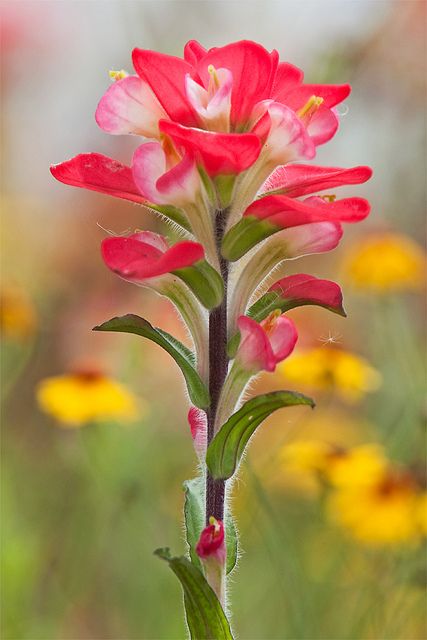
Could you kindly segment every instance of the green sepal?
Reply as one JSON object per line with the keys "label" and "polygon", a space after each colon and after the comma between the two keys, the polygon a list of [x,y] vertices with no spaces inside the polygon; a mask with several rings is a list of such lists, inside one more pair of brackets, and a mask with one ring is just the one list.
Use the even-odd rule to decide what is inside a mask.
{"label": "green sepal", "polygon": [[[205,526],[204,515],[205,491],[205,479],[201,476],[184,482],[183,487],[185,495],[184,510],[186,537],[188,547],[191,560],[200,570],[201,566],[200,560],[195,550],[196,545]],[[236,565],[238,557],[238,539],[233,517],[228,511],[225,518],[226,556],[226,573],[228,575],[233,570]]]}
{"label": "green sepal", "polygon": [[[309,299],[298,299],[286,298],[273,291],[268,291],[255,302],[248,310],[245,315],[253,318],[256,322],[260,322],[266,318],[269,314],[276,310],[280,310],[282,314],[294,308],[308,305],[319,306],[345,318],[347,315],[343,307],[338,308],[316,302]],[[236,332],[230,339],[227,346],[227,352],[230,358],[234,358],[236,354],[240,341],[240,333]]]}
{"label": "green sepal", "polygon": [[204,307],[208,309],[213,309],[221,304],[224,294],[224,290],[223,281],[219,273],[205,260],[201,260],[191,266],[173,271],[172,273],[181,279],[191,290]]}
{"label": "green sepal", "polygon": [[185,557],[172,557],[168,548],[161,548],[154,552],[157,556],[166,561],[181,583],[184,594],[184,603],[187,622],[190,634],[191,640],[233,640],[228,620],[217,597],[200,570]]}
{"label": "green sepal", "polygon": [[224,258],[230,261],[235,261],[239,259],[258,243],[280,230],[278,226],[273,224],[267,220],[260,220],[252,215],[244,217],[225,234],[221,247],[221,252]]}
{"label": "green sepal", "polygon": [[191,227],[184,213],[179,209],[171,205],[158,205],[151,203],[146,207],[159,213],[166,218],[177,224],[187,231],[191,232]]}
{"label": "green sepal", "polygon": [[236,177],[233,175],[226,175],[222,174],[215,177],[215,183],[219,197],[221,207],[224,208],[228,207],[231,201],[233,194],[234,188],[236,181]]}
{"label": "green sepal", "polygon": [[214,479],[228,479],[233,475],[237,468],[247,443],[261,422],[273,412],[283,407],[298,405],[308,405],[314,408],[314,403],[312,399],[299,393],[288,391],[276,391],[255,397],[248,401],[235,413],[227,421],[220,429],[210,444],[207,451],[206,462],[209,470]]}
{"label": "green sepal", "polygon": [[194,405],[202,409],[206,409],[210,403],[210,399],[208,391],[206,387],[195,368],[195,361],[194,354],[178,340],[166,332],[158,328],[153,327],[148,321],[134,314],[127,314],[127,315],[113,318],[98,326],[94,327],[93,331],[112,331],[136,334],[155,342],[171,355],[180,368],[184,376],[190,398]]}

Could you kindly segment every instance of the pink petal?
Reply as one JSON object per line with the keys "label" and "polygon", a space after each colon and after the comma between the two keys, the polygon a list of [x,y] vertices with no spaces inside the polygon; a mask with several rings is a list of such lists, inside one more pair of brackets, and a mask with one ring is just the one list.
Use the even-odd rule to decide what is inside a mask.
{"label": "pink petal", "polygon": [[267,335],[261,325],[251,318],[247,316],[240,316],[237,323],[241,338],[236,358],[240,361],[243,367],[254,372],[262,370],[270,371],[274,371],[276,364],[276,360]]}
{"label": "pink petal", "polygon": [[194,70],[192,66],[180,58],[148,50],[135,48],[132,54],[133,63],[136,71],[141,78],[147,82],[170,118],[188,126],[196,126],[197,122],[194,114],[188,102],[185,91],[185,77],[187,73],[194,77]]}
{"label": "pink petal", "polygon": [[101,251],[104,262],[110,269],[122,277],[133,282],[142,282],[147,279],[159,276],[194,264],[205,257],[202,245],[189,241],[180,242],[163,252],[151,244],[140,240],[140,234],[128,237],[113,237],[105,238],[101,245]]}
{"label": "pink petal", "polygon": [[288,357],[292,352],[297,341],[298,336],[296,328],[293,321],[283,315],[275,320],[273,328],[268,333],[268,338],[275,358],[276,364]]}
{"label": "pink petal", "polygon": [[269,97],[272,81],[271,72],[274,62],[267,50],[257,43],[245,39],[219,48],[210,49],[204,58],[199,61],[197,70],[205,86],[208,86],[209,77],[208,66],[212,65],[216,68],[226,68],[231,71],[233,78],[233,83],[231,115],[231,123],[234,128],[244,125],[249,119],[253,108],[256,103]]}
{"label": "pink petal", "polygon": [[297,301],[309,301],[313,304],[318,304],[330,307],[334,309],[342,310],[342,293],[340,287],[334,282],[305,274],[294,274],[281,279],[273,284],[268,291],[276,291],[282,298]]}
{"label": "pink petal", "polygon": [[307,125],[307,131],[316,146],[328,142],[335,134],[339,126],[339,120],[336,114],[330,109],[322,104],[318,108]]}
{"label": "pink petal", "polygon": [[242,172],[251,166],[259,156],[260,150],[260,144],[257,136],[250,134],[227,134],[211,132],[193,128],[187,128],[175,123],[163,120],[160,124],[160,130],[170,136],[176,144],[188,150],[202,160],[204,167],[210,176],[215,176],[219,174],[234,174]]}
{"label": "pink petal", "polygon": [[317,221],[331,220],[355,223],[366,218],[370,210],[369,202],[362,198],[349,198],[328,202],[319,197],[310,197],[303,201],[296,200],[286,196],[272,195],[258,199],[247,208],[243,215],[256,217],[261,220],[267,219],[273,224],[282,228],[286,228]]}
{"label": "pink petal", "polygon": [[271,191],[281,190],[284,195],[293,198],[319,191],[332,189],[341,185],[359,184],[367,181],[372,175],[372,170],[368,167],[362,166],[346,169],[331,167],[324,167],[299,164],[278,167],[270,176],[261,188],[261,192],[265,193]]}
{"label": "pink petal", "polygon": [[68,161],[51,166],[50,170],[53,176],[62,183],[95,191],[139,203],[144,203],[148,200],[134,182],[131,168],[113,159],[97,153],[80,154]]}
{"label": "pink petal", "polygon": [[195,40],[191,40],[184,46],[184,58],[186,62],[195,67],[199,61],[207,54],[207,50],[198,42]]}
{"label": "pink petal", "polygon": [[304,75],[302,70],[291,64],[286,62],[281,62],[278,66],[272,89],[271,96],[276,102],[285,102],[285,96],[288,95],[291,90],[302,83]]}
{"label": "pink petal", "polygon": [[159,234],[150,231],[144,230],[132,234],[131,238],[152,246],[162,253],[163,253],[169,249],[169,246],[167,242],[165,237]]}
{"label": "pink petal", "polygon": [[151,201],[157,204],[170,204],[179,206],[186,202],[194,201],[195,195],[200,187],[200,179],[193,159],[187,154],[182,161],[167,171],[166,158],[163,149],[158,142],[142,144],[134,153],[132,168],[134,180],[140,189],[144,189]]}
{"label": "pink petal", "polygon": [[215,558],[222,565],[225,561],[226,553],[224,527],[221,520],[217,520],[215,524],[210,524],[202,530],[199,540],[196,546],[196,552],[200,558],[204,559],[211,558]]}
{"label": "pink petal", "polygon": [[279,236],[285,247],[288,258],[295,258],[313,254],[327,252],[335,248],[339,243],[342,237],[343,233],[342,227],[338,222],[315,222],[286,229],[280,232]]}
{"label": "pink petal", "polygon": [[252,132],[260,137],[265,144],[264,148],[264,152],[268,156],[269,160],[278,164],[285,164],[289,162],[303,158],[313,158],[315,154],[315,147],[311,139],[308,134],[305,126],[292,109],[277,102],[274,102],[269,104],[265,113],[258,121],[253,128]]}
{"label": "pink petal", "polygon": [[153,138],[158,136],[158,121],[167,115],[148,85],[137,76],[128,76],[112,84],[101,99],[96,110],[95,118],[100,128],[112,134],[135,134]]}

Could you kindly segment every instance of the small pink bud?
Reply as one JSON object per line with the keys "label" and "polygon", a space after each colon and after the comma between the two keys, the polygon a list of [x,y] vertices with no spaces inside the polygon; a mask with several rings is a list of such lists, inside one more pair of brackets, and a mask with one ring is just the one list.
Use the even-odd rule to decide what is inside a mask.
{"label": "small pink bud", "polygon": [[215,559],[219,564],[223,565],[225,562],[226,551],[225,544],[225,539],[223,522],[211,516],[209,520],[209,525],[202,531],[198,542],[196,546],[196,552],[202,560]]}
{"label": "small pink bud", "polygon": [[194,448],[198,457],[202,459],[205,457],[207,445],[207,417],[204,411],[195,407],[191,407],[188,413],[188,420],[190,427],[193,440]]}

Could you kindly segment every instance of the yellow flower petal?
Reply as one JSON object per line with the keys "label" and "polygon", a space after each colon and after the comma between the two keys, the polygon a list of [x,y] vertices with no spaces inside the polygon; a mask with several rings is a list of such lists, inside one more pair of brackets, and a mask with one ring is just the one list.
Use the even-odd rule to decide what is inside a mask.
{"label": "yellow flower petal", "polygon": [[119,383],[101,374],[92,373],[67,374],[42,380],[37,387],[37,400],[42,411],[56,418],[62,426],[71,427],[79,427],[92,421],[112,419],[129,420],[135,419],[138,415],[136,400],[132,393]]}
{"label": "yellow flower petal", "polygon": [[345,277],[355,288],[369,290],[379,294],[422,288],[424,280],[426,265],[426,258],[422,249],[411,238],[395,233],[384,233],[371,236],[359,242],[350,252],[345,261],[343,266]]}

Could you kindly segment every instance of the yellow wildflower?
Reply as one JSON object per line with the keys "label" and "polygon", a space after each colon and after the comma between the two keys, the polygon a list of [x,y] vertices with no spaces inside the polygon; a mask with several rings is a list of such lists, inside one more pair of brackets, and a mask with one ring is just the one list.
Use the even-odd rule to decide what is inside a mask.
{"label": "yellow wildflower", "polygon": [[417,520],[417,509],[419,505],[419,488],[411,475],[407,472],[390,468],[384,475],[375,482],[343,487],[336,490],[329,496],[328,511],[332,520],[349,531],[355,539],[372,546],[391,545],[417,541],[421,533],[419,524]]}
{"label": "yellow wildflower", "polygon": [[37,322],[36,313],[34,307],[29,298],[23,289],[12,287],[7,287],[0,293],[0,325],[2,334],[4,337],[16,340],[22,340],[28,338],[34,333]]}
{"label": "yellow wildflower", "polygon": [[369,365],[367,361],[354,353],[334,347],[325,346],[304,352],[296,353],[279,365],[278,371],[293,382],[321,390],[336,390],[342,398],[351,402],[359,399],[365,394],[376,390],[381,385],[381,377],[379,372]]}
{"label": "yellow wildflower", "polygon": [[79,427],[91,422],[112,419],[131,420],[136,418],[138,414],[136,400],[133,394],[119,383],[96,371],[83,371],[49,378],[42,380],[37,387],[37,400],[42,411],[53,416],[62,427]]}
{"label": "yellow wildflower", "polygon": [[414,289],[418,289],[423,286],[425,276],[426,260],[424,252],[413,240],[406,236],[395,233],[388,232],[371,236],[361,241],[351,250],[344,263],[344,271],[347,278],[356,288],[381,293],[386,293]]}
{"label": "yellow wildflower", "polygon": [[375,482],[382,477],[387,466],[388,462],[381,447],[376,444],[361,445],[348,449],[324,442],[313,440],[309,441],[297,441],[286,446],[282,450],[281,458],[286,469],[293,472],[309,474],[333,485],[340,486],[362,485]]}

